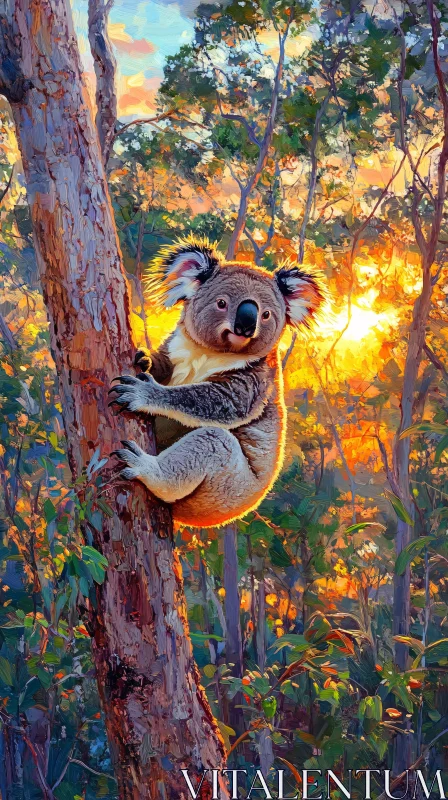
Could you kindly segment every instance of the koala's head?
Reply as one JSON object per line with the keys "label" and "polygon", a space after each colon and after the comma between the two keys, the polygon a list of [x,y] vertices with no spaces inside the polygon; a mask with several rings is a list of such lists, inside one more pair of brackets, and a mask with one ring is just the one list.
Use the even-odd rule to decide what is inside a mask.
{"label": "koala's head", "polygon": [[272,273],[258,267],[236,262],[228,262],[205,240],[196,240],[190,237],[163,249],[148,277],[147,284],[151,296],[167,308],[179,303],[184,304],[181,322],[190,338],[198,344],[216,352],[238,353],[249,358],[266,356],[278,342],[287,324],[293,326],[308,325],[323,300],[322,288],[316,276],[310,275],[297,266],[284,266]]}

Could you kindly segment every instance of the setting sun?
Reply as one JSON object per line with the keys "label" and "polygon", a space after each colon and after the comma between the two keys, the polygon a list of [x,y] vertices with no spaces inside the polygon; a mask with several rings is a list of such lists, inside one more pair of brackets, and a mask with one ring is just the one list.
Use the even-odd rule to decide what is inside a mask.
{"label": "setting sun", "polygon": [[392,309],[386,312],[376,312],[369,308],[362,307],[361,303],[366,302],[364,297],[352,304],[350,312],[350,320],[347,326],[348,314],[348,309],[347,307],[335,315],[332,321],[322,326],[322,330],[328,333],[343,332],[343,340],[350,342],[359,342],[374,334],[387,332],[392,325],[396,324],[397,318],[396,312]]}

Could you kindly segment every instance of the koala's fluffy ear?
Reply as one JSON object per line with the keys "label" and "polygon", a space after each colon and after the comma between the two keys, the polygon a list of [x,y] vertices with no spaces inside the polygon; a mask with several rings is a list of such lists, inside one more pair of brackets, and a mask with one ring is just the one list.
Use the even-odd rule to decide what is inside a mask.
{"label": "koala's fluffy ear", "polygon": [[206,238],[196,239],[192,236],[184,239],[180,239],[172,245],[163,248],[150,269],[145,281],[147,291],[153,300],[166,307],[171,307],[179,302],[191,299],[198,287],[215,274],[219,267],[221,258]]}
{"label": "koala's fluffy ear", "polygon": [[318,276],[308,273],[296,266],[285,265],[276,271],[275,278],[286,303],[287,322],[297,328],[301,323],[308,327],[310,322],[317,312],[324,299],[322,284]]}

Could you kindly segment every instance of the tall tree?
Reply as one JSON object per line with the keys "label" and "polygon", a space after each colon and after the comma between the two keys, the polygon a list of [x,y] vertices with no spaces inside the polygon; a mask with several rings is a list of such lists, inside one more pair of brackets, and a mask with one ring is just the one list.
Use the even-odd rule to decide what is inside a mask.
{"label": "tall tree", "polygon": [[[194,44],[181,48],[177,54],[167,59],[164,81],[159,92],[159,100],[163,109],[169,109],[175,101],[179,110],[171,127],[185,140],[187,134],[189,160],[196,158],[195,176],[206,172],[206,180],[231,179],[236,186],[237,202],[234,215],[230,222],[226,249],[229,260],[235,258],[241,237],[246,227],[249,207],[257,191],[261,191],[263,182],[275,182],[276,167],[274,138],[281,104],[291,90],[291,76],[286,71],[286,50],[289,39],[300,32],[310,9],[309,0],[296,0],[292,3],[276,2],[243,4],[234,2],[221,6],[202,5],[198,8]],[[275,43],[273,50],[265,47],[264,40],[269,35]]]}
{"label": "tall tree", "polygon": [[[398,520],[397,539],[396,543],[397,555],[410,544],[413,526],[408,522],[414,515],[410,484],[410,437],[402,434],[413,424],[418,373],[424,352],[426,329],[429,317],[434,287],[439,279],[441,270],[437,262],[440,251],[440,240],[446,196],[446,174],[448,159],[448,92],[439,49],[439,42],[441,34],[439,10],[431,0],[427,0],[426,7],[427,14],[417,21],[413,15],[407,16],[401,24],[397,24],[400,43],[400,67],[397,84],[400,113],[399,122],[400,146],[409,164],[411,172],[411,216],[417,246],[420,252],[422,285],[421,291],[415,302],[409,332],[400,404],[401,416],[393,453],[393,471],[390,476],[392,490],[397,492],[406,509],[407,517]],[[422,176],[420,163],[427,155],[426,150],[433,147],[433,139],[428,136],[423,145],[411,147],[411,136],[418,136],[418,113],[417,102],[412,103],[412,111],[409,122],[404,88],[410,55],[403,27],[404,23],[416,25],[412,33],[422,33],[423,26],[429,24],[432,35],[422,56],[422,64],[432,72],[431,101],[437,104],[437,127],[441,128],[441,140],[435,169],[430,169],[428,178]],[[401,576],[396,574],[394,588],[394,634],[406,637],[409,633],[410,607],[410,570],[409,565]],[[396,648],[396,660],[401,669],[405,669],[407,664],[407,645],[403,642],[398,642]]]}
{"label": "tall tree", "polygon": [[[238,531],[235,523],[231,523],[224,528],[224,551],[223,580],[225,591],[225,597],[224,604],[226,624],[226,662],[232,664],[231,674],[238,678],[242,678],[244,669],[240,612],[240,595],[238,587],[238,566],[237,543]],[[238,695],[231,706],[229,716],[229,725],[240,735],[244,727],[244,721],[241,707],[242,697]]]}
{"label": "tall tree", "polygon": [[[86,465],[111,452],[123,438],[134,438],[149,450],[153,445],[152,434],[138,420],[113,417],[107,405],[107,392],[113,378],[131,366],[133,348],[129,318],[129,301],[103,167],[80,62],[69,4],[64,0],[5,0],[1,6],[0,45],[0,90],[11,104],[25,174],[37,257],[50,323],[51,346],[58,374],[71,470],[82,491]],[[104,471],[104,487],[115,512],[110,517],[105,513],[96,528],[95,543],[108,560],[107,579],[90,601],[89,619],[98,681],[121,798],[178,797],[179,767],[221,767],[224,760],[224,746],[199,681],[189,638],[181,570],[172,542],[170,514],[145,493],[114,481],[110,464]]]}
{"label": "tall tree", "polygon": [[108,31],[108,23],[110,11],[113,5],[113,0],[89,0],[88,9],[88,33],[91,51],[94,62],[96,81],[96,122],[104,164],[107,165],[113,143],[117,118],[117,100],[115,84],[116,66],[116,61]]}

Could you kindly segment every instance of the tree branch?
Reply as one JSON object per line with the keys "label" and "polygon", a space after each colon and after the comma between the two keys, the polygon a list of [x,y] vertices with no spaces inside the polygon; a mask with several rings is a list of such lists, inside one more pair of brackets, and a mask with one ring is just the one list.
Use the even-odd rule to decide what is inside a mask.
{"label": "tree branch", "polygon": [[389,483],[394,494],[399,495],[399,487],[394,473],[389,464],[387,452],[386,448],[379,435],[375,435],[382,458],[384,470]]}
{"label": "tree branch", "polygon": [[282,360],[282,368],[284,371],[286,367],[296,342],[297,336],[297,332],[295,331],[294,330],[291,340],[290,344]]}
{"label": "tree branch", "polygon": [[339,52],[332,64],[328,77],[330,84],[328,91],[316,115],[312,139],[310,147],[311,170],[310,179],[304,213],[299,234],[299,244],[298,263],[303,264],[305,245],[306,231],[310,216],[317,180],[318,161],[316,151],[319,138],[322,120],[331,97],[333,96],[337,99],[335,79],[335,73],[343,57],[343,53]]}
{"label": "tree branch", "polygon": [[10,329],[5,320],[2,314],[0,312],[0,333],[12,351],[18,349],[18,345],[13,334]]}
{"label": "tree branch", "polygon": [[150,118],[140,118],[129,122],[123,125],[117,130],[114,133],[112,137],[111,144],[128,129],[132,126],[150,124],[154,125],[160,122],[176,113],[176,109],[171,109],[157,116]]}
{"label": "tree branch", "polygon": [[441,225],[446,194],[446,170],[448,159],[448,97],[444,74],[441,67],[438,49],[440,26],[440,20],[436,18],[433,0],[427,0],[427,6],[432,32],[432,50],[440,100],[443,112],[443,127],[444,131],[441,151],[438,166],[438,183],[435,201],[434,215],[428,242],[428,250],[425,262],[425,268],[429,270],[434,261]]}
{"label": "tree branch", "polygon": [[253,127],[244,116],[241,115],[223,111],[221,99],[218,90],[216,93],[217,98],[217,102],[220,114],[222,118],[232,121],[240,122],[244,127],[246,131],[251,142],[260,148],[261,144],[260,140],[256,137],[255,131]]}
{"label": "tree branch", "polygon": [[238,214],[234,230],[231,237],[227,251],[227,258],[233,260],[239,240],[245,224],[249,197],[258,182],[266,163],[274,131],[284,66],[286,41],[288,36],[293,16],[290,14],[284,33],[278,35],[279,41],[279,55],[272,92],[271,103],[257,161],[252,174],[242,192]]}
{"label": "tree branch", "polygon": [[13,163],[11,170],[7,183],[5,187],[0,194],[0,205],[1,205],[5,197],[10,189],[12,184],[12,180],[14,172],[14,165]]}
{"label": "tree branch", "polygon": [[441,373],[444,382],[448,384],[448,372],[442,362],[439,358],[430,347],[427,343],[425,343],[423,349],[428,358],[431,362]]}
{"label": "tree branch", "polygon": [[[421,754],[413,764],[406,770],[392,780],[390,787],[390,793],[392,793],[401,783],[407,776],[408,772],[414,772],[423,762],[427,753],[428,753],[437,741],[444,736],[448,734],[448,728],[446,728],[435,736],[430,743],[423,748]],[[377,800],[387,800],[386,792],[383,792],[378,796]]]}
{"label": "tree branch", "polygon": [[24,76],[20,60],[20,49],[17,45],[17,41],[20,40],[20,33],[13,12],[14,4],[2,3],[0,10],[0,94],[4,96],[8,102],[12,104],[21,102],[32,86],[32,82]]}
{"label": "tree branch", "polygon": [[105,773],[96,770],[86,764],[82,761],[78,759],[74,758],[70,758],[68,763],[74,763],[79,765],[86,770],[95,775],[101,777],[105,777],[110,780],[116,782],[115,776]]}
{"label": "tree branch", "polygon": [[352,507],[352,516],[353,522],[356,522],[355,499],[356,501],[356,484],[354,478],[347,461],[340,436],[336,426],[336,424],[331,406],[326,393],[320,373],[314,361],[307,350],[306,350],[309,361],[319,383],[322,394],[327,411],[335,442],[340,455],[343,466],[347,474],[347,479],[349,484],[352,497],[351,503]]}

